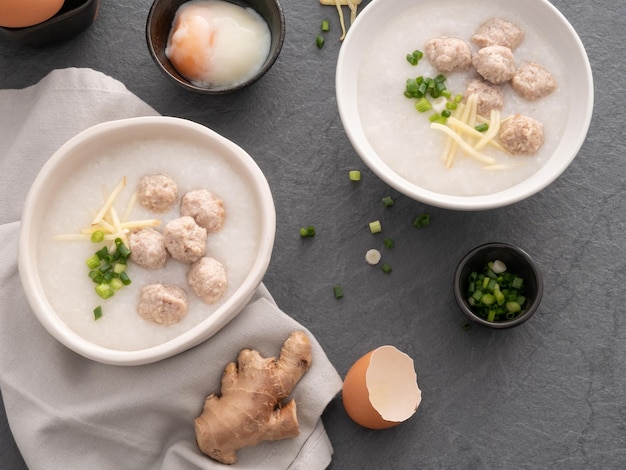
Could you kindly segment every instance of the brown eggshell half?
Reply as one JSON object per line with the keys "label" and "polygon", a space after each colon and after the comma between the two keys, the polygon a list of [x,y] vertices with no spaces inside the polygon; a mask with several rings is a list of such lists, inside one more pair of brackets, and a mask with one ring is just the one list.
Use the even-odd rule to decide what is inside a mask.
{"label": "brown eggshell half", "polygon": [[397,425],[405,421],[414,414],[421,401],[421,391],[417,384],[417,376],[414,370],[413,360],[409,356],[392,346],[381,346],[358,359],[350,369],[345,377],[342,392],[342,400],[346,411],[350,418],[360,425],[371,429],[386,429]]}

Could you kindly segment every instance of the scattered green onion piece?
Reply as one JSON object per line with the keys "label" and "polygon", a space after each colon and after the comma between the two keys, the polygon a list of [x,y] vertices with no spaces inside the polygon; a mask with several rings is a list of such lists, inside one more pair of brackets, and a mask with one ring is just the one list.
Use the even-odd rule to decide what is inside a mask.
{"label": "scattered green onion piece", "polygon": [[390,249],[394,247],[395,245],[394,241],[390,238],[386,238],[385,237],[384,242],[385,247]]}
{"label": "scattered green onion piece", "polygon": [[330,25],[328,21],[327,20],[323,20],[321,24],[321,29],[324,33],[325,32],[329,31],[330,27]]}
{"label": "scattered green onion piece", "polygon": [[394,205],[394,201],[391,196],[386,196],[382,198],[382,200],[383,204],[387,207],[390,207]]}
{"label": "scattered green onion piece", "polygon": [[432,124],[432,122],[437,122],[440,120],[441,116],[441,115],[437,113],[433,113],[429,118],[429,120]]}
{"label": "scattered green onion piece", "polygon": [[318,35],[317,36],[315,40],[316,44],[319,49],[323,48],[325,41],[323,37],[324,36]]}
{"label": "scattered green onion piece", "polygon": [[414,219],[413,225],[417,228],[425,227],[426,226],[430,224],[430,215],[425,213],[422,213]]}
{"label": "scattered green onion piece", "polygon": [[338,285],[335,285],[333,289],[335,298],[338,299],[342,298],[344,296],[344,292],[342,287]]}
{"label": "scattered green onion piece", "polygon": [[456,110],[458,106],[456,102],[454,101],[448,101],[446,104],[446,109],[449,110]]}
{"label": "scattered green onion piece", "polygon": [[315,229],[313,226],[309,225],[308,227],[304,228],[304,227],[300,229],[300,236],[304,238],[307,238],[314,237],[316,233]]}
{"label": "scattered green onion piece", "polygon": [[114,292],[109,283],[101,283],[96,286],[95,290],[98,296],[99,296],[104,299],[108,299],[114,295]]}
{"label": "scattered green onion piece", "polygon": [[385,263],[381,266],[381,270],[386,274],[388,274],[392,272],[392,267],[387,263]]}
{"label": "scattered green onion piece", "polygon": [[475,130],[479,132],[485,132],[489,129],[489,125],[486,123],[482,123],[475,126]]}
{"label": "scattered green onion piece", "polygon": [[378,220],[374,221],[369,223],[369,227],[370,231],[372,234],[381,232],[382,231],[382,227],[380,221]]}
{"label": "scattered green onion piece", "polygon": [[349,179],[352,181],[360,181],[361,179],[361,174],[359,170],[353,170],[349,171]]}
{"label": "scattered green onion piece", "polygon": [[116,238],[115,241],[116,246],[117,250],[120,254],[122,257],[126,258],[131,255],[130,254],[130,250],[123,242],[120,238]]}
{"label": "scattered green onion piece", "polygon": [[94,315],[94,320],[97,320],[101,318],[102,316],[102,308],[101,306],[97,306],[93,311]]}
{"label": "scattered green onion piece", "polygon": [[127,273],[125,272],[123,272],[119,274],[119,278],[125,286],[126,285],[130,285],[131,283],[131,281]]}
{"label": "scattered green onion piece", "polygon": [[451,114],[450,110],[446,109],[441,112],[442,117],[446,117],[447,118],[451,116]]}
{"label": "scattered green onion piece", "polygon": [[86,263],[90,270],[92,270],[99,267],[101,263],[100,259],[97,254],[94,254],[86,260]]}
{"label": "scattered green onion piece", "polygon": [[110,287],[114,290],[112,291],[117,291],[121,289],[124,285],[122,281],[118,278],[113,278],[109,283]]}
{"label": "scattered green onion piece", "polygon": [[103,231],[97,230],[92,233],[90,237],[90,241],[93,243],[99,243],[103,241],[105,236]]}
{"label": "scattered green onion piece", "polygon": [[513,280],[511,284],[511,286],[515,289],[521,289],[523,286],[523,278],[518,277],[516,276]]}
{"label": "scattered green onion piece", "polygon": [[446,89],[445,89],[441,91],[441,96],[443,96],[448,99],[450,99],[452,94],[450,90]]}
{"label": "scattered green onion piece", "polygon": [[127,270],[127,264],[118,262],[117,261],[113,267],[113,269],[114,273],[118,275]]}
{"label": "scattered green onion piece", "polygon": [[457,104],[462,102],[463,98],[462,94],[456,94],[454,98],[454,100]]}
{"label": "scattered green onion piece", "polygon": [[406,57],[407,60],[411,65],[416,66],[418,63],[418,61],[416,57],[412,54],[407,54]]}
{"label": "scattered green onion piece", "polygon": [[432,106],[430,102],[427,98],[423,97],[422,96],[415,104],[415,108],[416,108],[418,112],[422,113],[432,109]]}
{"label": "scattered green onion piece", "polygon": [[108,260],[110,255],[109,252],[108,248],[105,246],[96,252],[97,257],[101,260]]}

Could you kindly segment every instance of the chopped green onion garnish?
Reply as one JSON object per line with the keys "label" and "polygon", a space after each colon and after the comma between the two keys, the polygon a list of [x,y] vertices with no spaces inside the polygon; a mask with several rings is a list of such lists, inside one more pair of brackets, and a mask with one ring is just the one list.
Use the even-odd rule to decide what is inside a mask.
{"label": "chopped green onion garnish", "polygon": [[310,225],[309,227],[303,228],[300,229],[300,236],[304,238],[314,237],[316,233],[314,227]]}
{"label": "chopped green onion garnish", "polygon": [[94,320],[97,320],[101,318],[102,316],[102,309],[100,305],[93,310],[94,316]]}
{"label": "chopped green onion garnish", "polygon": [[352,181],[360,181],[361,179],[361,174],[359,170],[353,170],[349,171],[349,179]]}
{"label": "chopped green onion garnish", "polygon": [[413,225],[418,228],[424,227],[430,224],[430,215],[425,213],[418,215],[414,220]]}
{"label": "chopped green onion garnish", "polygon": [[394,205],[394,200],[389,196],[385,196],[387,197],[383,197],[382,200],[383,204],[387,207],[390,207]]}
{"label": "chopped green onion garnish", "polygon": [[325,42],[323,36],[319,35],[318,34],[315,40],[316,44],[319,49],[323,48]]}
{"label": "chopped green onion garnish", "polygon": [[335,298],[337,299],[342,298],[344,294],[343,289],[341,286],[337,285],[333,288]]}
{"label": "chopped green onion garnish", "polygon": [[109,284],[111,288],[115,291],[117,291],[120,289],[124,286],[123,282],[118,278],[112,278]]}
{"label": "chopped green onion garnish", "polygon": [[131,284],[131,281],[127,273],[125,272],[123,272],[119,274],[119,278],[125,286]]}
{"label": "chopped green onion garnish", "polygon": [[463,98],[462,94],[456,94],[454,98],[454,101],[458,104],[459,102],[460,104],[463,99]]}
{"label": "chopped green onion garnish", "polygon": [[99,243],[103,241],[104,239],[104,232],[97,230],[91,234],[90,241],[94,243]]}
{"label": "chopped green onion garnish", "polygon": [[372,234],[381,232],[382,231],[382,227],[380,221],[378,220],[374,221],[369,223],[369,227],[370,231]]}
{"label": "chopped green onion garnish", "polygon": [[441,114],[442,117],[446,117],[447,118],[451,116],[451,114],[450,110],[446,109],[442,111]]}
{"label": "chopped green onion garnish", "polygon": [[422,97],[415,103],[415,107],[417,111],[422,113],[432,109],[432,106],[428,99],[424,97]]}
{"label": "chopped green onion garnish", "polygon": [[385,247],[390,249],[394,247],[395,243],[394,242],[391,238],[386,238],[385,237],[384,242]]}
{"label": "chopped green onion garnish", "polygon": [[446,104],[446,109],[449,110],[456,110],[458,106],[456,102],[454,101],[448,101]]}
{"label": "chopped green onion garnish", "polygon": [[411,65],[416,66],[423,56],[423,52],[419,50],[416,50],[411,53],[407,54],[406,57],[407,60]]}
{"label": "chopped green onion garnish", "polygon": [[106,283],[102,283],[97,285],[95,289],[97,294],[102,298],[105,299],[112,297],[114,294],[114,292],[110,284]]}
{"label": "chopped green onion garnish", "polygon": [[381,270],[386,274],[388,274],[392,272],[392,269],[390,265],[386,263],[385,263],[381,266]]}
{"label": "chopped green onion garnish", "polygon": [[438,122],[441,118],[443,116],[439,115],[441,114],[435,113],[429,117],[429,121],[432,122]]}
{"label": "chopped green onion garnish", "polygon": [[482,123],[475,126],[475,130],[479,132],[485,132],[489,129],[489,125],[486,123]]}
{"label": "chopped green onion garnish", "polygon": [[323,20],[321,24],[321,29],[324,33],[325,32],[329,31],[330,27],[329,23],[327,20]]}
{"label": "chopped green onion garnish", "polygon": [[467,293],[469,306],[477,315],[486,320],[492,322],[511,320],[523,312],[526,298],[521,292],[523,285],[523,279],[508,271],[501,271],[500,262],[491,262],[486,264],[481,272],[473,272],[469,275]]}
{"label": "chopped green onion garnish", "polygon": [[94,254],[86,260],[86,263],[90,270],[92,270],[100,266],[101,262],[100,263],[100,259],[97,254]]}

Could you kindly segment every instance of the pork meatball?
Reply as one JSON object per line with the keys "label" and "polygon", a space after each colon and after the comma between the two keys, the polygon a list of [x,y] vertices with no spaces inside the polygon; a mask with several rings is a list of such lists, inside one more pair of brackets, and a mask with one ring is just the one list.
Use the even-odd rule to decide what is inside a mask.
{"label": "pork meatball", "polygon": [[520,114],[516,114],[515,116],[502,122],[499,132],[499,138],[502,145],[506,150],[514,154],[534,154],[540,148],[544,141],[543,125],[538,121],[530,117]]}
{"label": "pork meatball", "polygon": [[462,39],[454,37],[436,37],[427,41],[424,46],[426,55],[431,63],[441,72],[450,72],[467,70],[472,65],[472,57],[470,45]]}
{"label": "pork meatball", "polygon": [[206,250],[207,234],[206,229],[198,225],[192,217],[188,216],[183,216],[178,218],[170,220],[166,225],[163,232],[166,248],[170,255],[176,260],[180,262],[190,264],[196,261],[206,254]]}
{"label": "pork meatball", "polygon": [[511,82],[511,86],[518,94],[527,100],[532,101],[546,96],[555,91],[558,85],[556,81],[553,77],[550,72],[540,65],[535,63],[523,63],[517,70]]}
{"label": "pork meatball", "polygon": [[204,257],[193,263],[187,274],[187,281],[193,292],[207,304],[211,304],[217,301],[224,293],[228,285],[225,269],[219,261],[209,257]]}
{"label": "pork meatball", "polygon": [[207,190],[205,189],[200,189],[187,192],[182,198],[180,210],[182,216],[192,216],[197,224],[206,229],[209,234],[218,231],[222,228],[225,217],[225,211],[223,205],[223,201]]}
{"label": "pork meatball", "polygon": [[516,70],[515,60],[512,51],[507,47],[496,45],[485,47],[476,52],[472,59],[472,63],[479,74],[487,81],[495,85],[504,83],[512,79],[515,74]]}
{"label": "pork meatball", "polygon": [[167,259],[167,251],[163,234],[152,228],[145,228],[129,234],[129,247],[131,251],[130,259],[140,266],[147,269],[159,269],[163,267]]}
{"label": "pork meatball", "polygon": [[143,286],[141,290],[139,302],[137,309],[139,315],[146,320],[159,324],[167,326],[172,325],[178,322],[186,315],[188,308],[188,301],[186,292],[178,286],[158,283]]}
{"label": "pork meatball", "polygon": [[499,18],[492,18],[480,26],[476,32],[470,39],[481,48],[494,45],[498,45],[507,47],[512,50],[518,47],[521,43],[524,37],[524,30],[515,24],[506,20]]}
{"label": "pork meatball", "polygon": [[489,117],[492,110],[500,110],[503,108],[504,96],[502,91],[499,85],[494,85],[479,79],[472,79],[467,85],[464,94],[466,100],[472,95],[477,95],[477,113],[482,116]]}
{"label": "pork meatball", "polygon": [[168,176],[160,174],[143,176],[139,181],[137,187],[137,191],[138,201],[140,205],[149,210],[159,213],[163,213],[169,211],[176,202],[178,195],[178,188],[176,183]]}

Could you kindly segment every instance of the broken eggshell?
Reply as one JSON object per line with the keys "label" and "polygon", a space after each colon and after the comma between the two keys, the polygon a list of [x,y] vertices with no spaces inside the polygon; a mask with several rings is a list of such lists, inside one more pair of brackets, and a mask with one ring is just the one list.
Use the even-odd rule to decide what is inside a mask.
{"label": "broken eggshell", "polygon": [[346,375],[342,391],[342,400],[346,411],[350,418],[362,426],[372,429],[383,429],[395,426],[405,421],[415,413],[421,401],[421,392],[417,383],[417,375],[414,369],[414,362],[410,357],[393,346],[387,345],[373,350],[363,356],[355,362]]}

